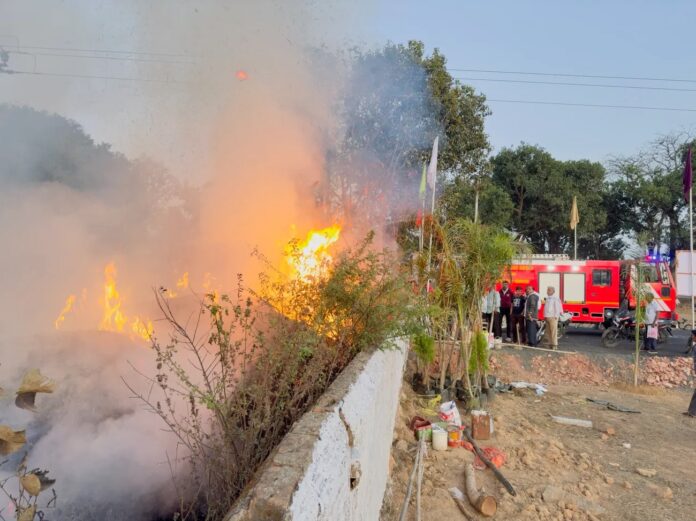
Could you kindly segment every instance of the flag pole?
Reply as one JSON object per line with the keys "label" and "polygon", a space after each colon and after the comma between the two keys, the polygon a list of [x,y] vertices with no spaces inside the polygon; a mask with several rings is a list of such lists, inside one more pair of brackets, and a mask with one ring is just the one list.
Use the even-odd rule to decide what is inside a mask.
{"label": "flag pole", "polygon": [[577,260],[577,224],[574,229],[574,260]]}
{"label": "flag pole", "polygon": [[689,190],[689,207],[690,229],[690,272],[691,314],[691,319],[692,329],[696,328],[695,322],[694,299],[694,261],[693,240],[694,236],[693,229],[693,186],[691,186]]}

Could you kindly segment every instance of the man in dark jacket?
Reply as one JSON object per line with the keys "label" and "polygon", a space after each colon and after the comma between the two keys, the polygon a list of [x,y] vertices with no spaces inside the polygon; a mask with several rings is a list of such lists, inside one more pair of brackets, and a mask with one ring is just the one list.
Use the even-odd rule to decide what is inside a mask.
{"label": "man in dark jacket", "polygon": [[500,294],[500,311],[499,315],[500,325],[498,329],[502,337],[501,325],[502,326],[502,318],[505,317],[506,325],[506,336],[505,341],[510,342],[512,335],[511,313],[512,299],[512,293],[510,290],[508,281],[503,281],[502,286],[499,292]]}
{"label": "man in dark jacket", "polygon": [[511,302],[511,316],[512,338],[514,343],[526,343],[525,305],[526,300],[521,287],[517,287]]}
{"label": "man in dark jacket", "polygon": [[[687,412],[683,413],[685,415],[693,418],[696,417],[696,389],[692,396],[689,407]],[[693,364],[693,368],[694,374],[696,377],[696,348],[692,348]],[[691,330],[692,339],[692,343],[696,343],[696,329]]]}
{"label": "man in dark jacket", "polygon": [[537,325],[538,313],[541,306],[541,302],[539,294],[534,291],[533,287],[530,284],[526,289],[526,295],[525,312],[527,341],[529,346],[536,346],[538,342],[537,335]]}

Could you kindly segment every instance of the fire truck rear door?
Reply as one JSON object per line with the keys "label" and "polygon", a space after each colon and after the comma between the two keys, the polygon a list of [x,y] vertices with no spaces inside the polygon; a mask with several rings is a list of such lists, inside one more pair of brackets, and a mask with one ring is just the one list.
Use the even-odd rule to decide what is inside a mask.
{"label": "fire truck rear door", "polygon": [[585,304],[585,289],[586,285],[584,273],[563,273],[563,301],[566,303],[581,304]]}
{"label": "fire truck rear door", "polygon": [[539,283],[538,290],[543,299],[545,298],[548,286],[555,287],[555,294],[560,297],[561,296],[560,289],[561,291],[560,278],[560,274],[553,272],[541,272],[538,277]]}

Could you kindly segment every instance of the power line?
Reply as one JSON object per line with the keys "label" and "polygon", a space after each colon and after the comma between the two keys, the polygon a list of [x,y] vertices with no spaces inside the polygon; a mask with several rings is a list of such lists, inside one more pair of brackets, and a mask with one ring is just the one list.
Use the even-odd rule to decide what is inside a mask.
{"label": "power line", "polygon": [[499,82],[504,83],[533,84],[563,86],[596,87],[630,89],[642,90],[665,91],[690,92],[696,92],[696,89],[690,88],[678,88],[666,87],[644,86],[628,85],[606,84],[588,83],[566,82],[559,82],[535,80],[520,80],[512,79],[490,78],[472,78],[456,77],[454,78],[463,81],[470,81]]}
{"label": "power line", "polygon": [[119,61],[140,62],[176,64],[195,64],[195,61],[173,60],[166,60],[154,58],[143,58],[120,56],[102,56],[83,54],[52,53],[48,52],[30,52],[15,50],[6,50],[6,52],[10,54],[36,56],[58,57],[105,60]]}
{"label": "power line", "polygon": [[176,80],[149,78],[125,77],[118,76],[98,75],[75,74],[69,73],[55,73],[40,71],[6,70],[8,71],[1,71],[9,75],[24,75],[47,76],[72,78],[81,79],[96,79],[107,80],[126,81],[147,82],[162,83],[183,84],[190,83]]}
{"label": "power line", "polygon": [[628,109],[641,110],[665,111],[684,112],[696,112],[696,109],[671,107],[659,107],[643,106],[621,105],[597,104],[582,103],[560,102],[529,100],[492,99],[486,99],[486,102],[501,103],[532,104],[544,105],[561,106],[604,108]]}
{"label": "power line", "polygon": [[515,71],[501,70],[479,69],[453,68],[448,68],[449,71],[464,72],[487,73],[517,75],[525,75],[542,76],[561,77],[588,78],[597,79],[615,79],[626,80],[649,81],[677,82],[696,83],[696,79],[671,78],[651,77],[625,76],[594,75],[584,74],[555,73],[531,71]]}
{"label": "power line", "polygon": [[[132,55],[155,56],[184,57],[193,58],[193,56],[180,53],[154,52],[144,51],[111,50],[105,49],[86,49],[82,48],[60,47],[34,46],[19,45],[21,46],[14,46],[23,49],[29,49],[45,51],[62,51],[92,53],[119,54]],[[8,47],[9,46],[0,42],[0,46]]]}

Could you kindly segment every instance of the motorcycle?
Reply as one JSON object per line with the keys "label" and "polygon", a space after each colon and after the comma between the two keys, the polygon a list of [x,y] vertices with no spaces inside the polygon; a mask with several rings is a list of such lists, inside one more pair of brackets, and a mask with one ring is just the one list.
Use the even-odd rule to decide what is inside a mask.
{"label": "motorcycle", "polygon": [[[565,312],[560,315],[558,322],[557,337],[559,340],[564,336],[567,328],[570,324],[573,316],[573,314],[569,312]],[[542,339],[544,335],[545,331],[546,323],[544,319],[537,319],[537,339]]]}
{"label": "motorcycle", "polygon": [[[610,348],[617,346],[621,340],[635,339],[635,312],[627,312],[617,313],[612,320],[612,324],[603,332],[601,340],[603,347]],[[658,337],[657,344],[665,343],[668,339],[668,337],[673,336],[671,321],[658,321]],[[644,333],[641,333],[641,349],[644,339]]]}

